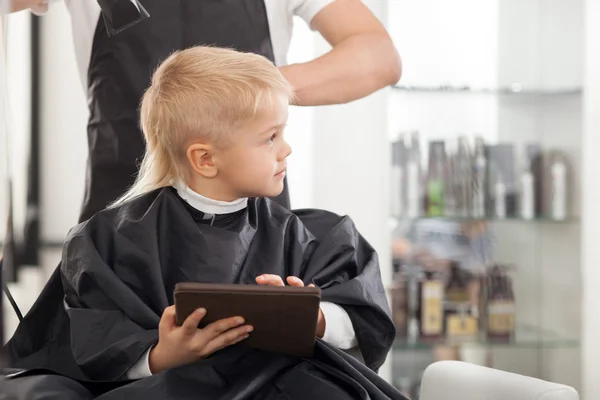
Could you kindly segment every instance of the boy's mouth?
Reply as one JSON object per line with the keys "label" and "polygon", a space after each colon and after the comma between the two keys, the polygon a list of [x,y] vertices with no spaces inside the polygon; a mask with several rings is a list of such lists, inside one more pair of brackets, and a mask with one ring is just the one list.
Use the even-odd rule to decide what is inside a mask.
{"label": "boy's mouth", "polygon": [[276,177],[284,176],[286,172],[286,168],[280,171],[275,174]]}

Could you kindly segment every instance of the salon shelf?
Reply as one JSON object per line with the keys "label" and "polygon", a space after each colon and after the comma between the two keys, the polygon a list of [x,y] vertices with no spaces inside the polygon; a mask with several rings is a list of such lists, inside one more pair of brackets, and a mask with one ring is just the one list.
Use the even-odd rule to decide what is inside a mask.
{"label": "salon shelf", "polygon": [[423,86],[394,85],[390,87],[396,92],[415,93],[448,94],[477,94],[500,95],[540,96],[552,96],[579,95],[583,93],[582,87],[573,87],[554,89],[547,89],[525,88],[519,84],[515,84],[511,86],[494,88],[473,88],[466,86],[462,87],[456,86],[433,86],[431,87]]}
{"label": "salon shelf", "polygon": [[393,347],[393,351],[398,352],[409,350],[427,350],[439,345],[450,346],[456,346],[461,345],[488,348],[519,348],[526,349],[549,348],[575,348],[579,346],[578,340],[561,336],[555,333],[529,326],[518,326],[512,339],[502,340],[491,340],[487,338],[482,334],[476,337],[447,337],[437,340],[413,340],[406,338],[398,337],[395,341]]}
{"label": "salon shelf", "polygon": [[479,221],[500,222],[514,222],[534,224],[535,223],[560,224],[566,224],[580,221],[578,217],[569,217],[563,220],[556,220],[549,217],[537,217],[533,219],[526,219],[519,217],[508,217],[504,218],[490,217],[479,218],[471,217],[438,216],[429,216],[425,215],[413,218],[403,217],[395,217],[393,221],[398,222],[404,221],[427,220],[451,221],[458,222],[475,222]]}

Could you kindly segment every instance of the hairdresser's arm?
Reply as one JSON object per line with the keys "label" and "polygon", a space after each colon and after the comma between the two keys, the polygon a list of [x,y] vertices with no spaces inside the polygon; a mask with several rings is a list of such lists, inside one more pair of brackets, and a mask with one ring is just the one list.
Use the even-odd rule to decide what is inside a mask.
{"label": "hairdresser's arm", "polygon": [[0,0],[0,5],[2,10],[7,9],[11,12],[16,12],[21,11],[27,9],[31,9],[35,12],[44,12],[48,9],[49,1],[51,0]]}
{"label": "hairdresser's arm", "polygon": [[364,97],[386,86],[397,82],[401,75],[401,60],[390,37],[382,24],[360,0],[336,0],[317,13],[310,24],[333,46],[331,51],[313,61],[281,67],[282,73],[292,84],[296,92],[298,105],[321,105],[345,103]]}

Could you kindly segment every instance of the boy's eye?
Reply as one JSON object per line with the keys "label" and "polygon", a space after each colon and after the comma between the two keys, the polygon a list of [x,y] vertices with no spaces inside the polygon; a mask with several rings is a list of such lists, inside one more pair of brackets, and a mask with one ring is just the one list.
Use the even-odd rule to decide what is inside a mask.
{"label": "boy's eye", "polygon": [[269,143],[272,143],[275,139],[277,135],[276,133],[272,135],[268,140]]}

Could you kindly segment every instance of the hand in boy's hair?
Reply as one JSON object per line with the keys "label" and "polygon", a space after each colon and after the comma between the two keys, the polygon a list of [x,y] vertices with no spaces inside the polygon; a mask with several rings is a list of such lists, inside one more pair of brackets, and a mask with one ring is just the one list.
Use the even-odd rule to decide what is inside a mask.
{"label": "hand in boy's hair", "polygon": [[[261,285],[278,286],[285,286],[283,280],[280,276],[272,274],[264,274],[256,277],[256,282]],[[319,308],[318,320],[317,325],[317,336],[321,339],[324,335],[326,326],[326,322],[321,308]],[[304,287],[304,283],[299,277],[289,276],[285,279],[290,286],[300,287]],[[314,287],[314,284],[309,284],[308,287]]]}
{"label": "hand in boy's hair", "polygon": [[155,374],[168,369],[192,363],[209,356],[219,350],[239,342],[247,338],[254,327],[248,325],[242,325],[245,321],[240,317],[233,317],[213,322],[202,329],[198,328],[200,322],[206,314],[206,310],[200,308],[194,312],[185,320],[181,326],[176,325],[175,306],[170,306],[165,309],[159,323],[159,342],[151,351],[149,355],[149,363],[151,372]]}

